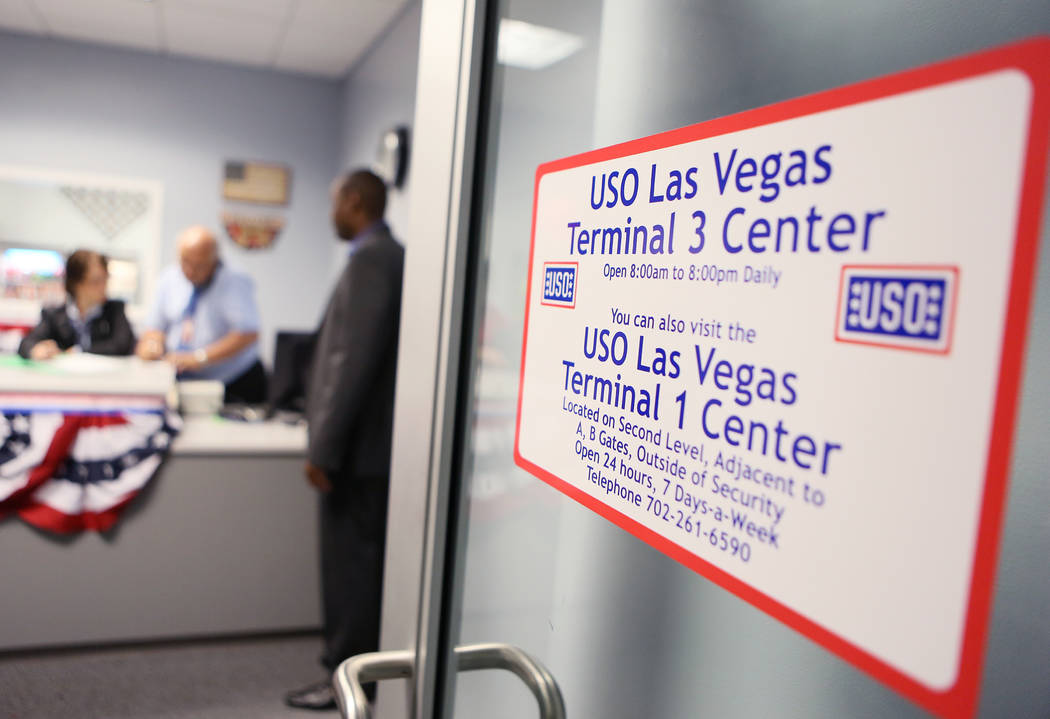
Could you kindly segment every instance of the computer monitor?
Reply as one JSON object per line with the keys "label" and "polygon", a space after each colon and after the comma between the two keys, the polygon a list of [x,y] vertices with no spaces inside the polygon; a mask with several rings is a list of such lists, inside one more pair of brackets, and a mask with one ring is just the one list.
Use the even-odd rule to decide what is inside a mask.
{"label": "computer monitor", "polygon": [[280,331],[275,336],[275,353],[272,377],[270,383],[270,402],[271,412],[282,411],[296,411],[301,412],[305,410],[306,390],[316,339],[316,333]]}

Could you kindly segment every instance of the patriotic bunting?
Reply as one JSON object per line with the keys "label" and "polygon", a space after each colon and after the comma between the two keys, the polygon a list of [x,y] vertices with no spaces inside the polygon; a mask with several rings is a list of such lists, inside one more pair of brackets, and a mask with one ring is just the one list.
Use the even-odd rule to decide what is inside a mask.
{"label": "patriotic bunting", "polygon": [[181,424],[178,414],[165,410],[88,413],[70,413],[54,410],[5,409],[0,416],[0,518],[13,515],[40,529],[64,534],[87,530],[106,531],[114,525],[124,509],[145,486],[156,471]]}

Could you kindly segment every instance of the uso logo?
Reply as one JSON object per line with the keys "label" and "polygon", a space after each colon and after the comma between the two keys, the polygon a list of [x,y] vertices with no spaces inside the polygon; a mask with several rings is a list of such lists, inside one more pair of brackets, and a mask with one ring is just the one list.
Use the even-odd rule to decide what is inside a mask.
{"label": "uso logo", "polygon": [[839,294],[839,307],[836,328],[836,341],[881,346],[907,350],[947,354],[950,348],[958,280],[958,268],[950,266],[845,266],[842,270]]}
{"label": "uso logo", "polygon": [[574,308],[578,273],[578,262],[552,262],[543,264],[543,296],[541,304],[551,306],[570,308]]}

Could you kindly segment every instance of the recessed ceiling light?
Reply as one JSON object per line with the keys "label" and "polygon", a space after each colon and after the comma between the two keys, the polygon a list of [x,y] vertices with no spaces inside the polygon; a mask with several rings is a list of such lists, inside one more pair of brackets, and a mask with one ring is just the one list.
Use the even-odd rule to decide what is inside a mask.
{"label": "recessed ceiling light", "polygon": [[542,69],[562,60],[579,50],[584,44],[582,37],[550,28],[510,19],[501,19],[498,38],[497,61],[510,66],[533,70]]}

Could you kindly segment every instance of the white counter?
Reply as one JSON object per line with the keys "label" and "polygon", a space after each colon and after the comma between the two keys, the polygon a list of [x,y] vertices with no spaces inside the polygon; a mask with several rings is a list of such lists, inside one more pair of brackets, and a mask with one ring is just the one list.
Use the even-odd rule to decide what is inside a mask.
{"label": "white counter", "polygon": [[[176,386],[172,366],[162,362],[145,362],[133,357],[106,357],[87,354],[64,356],[45,362],[25,362],[14,356],[0,356],[0,408],[52,407],[65,410],[155,407],[164,402],[171,404]],[[306,448],[306,425],[275,421],[253,422],[226,420],[216,416],[204,417],[184,417],[184,426],[172,446],[173,455],[303,455]]]}
{"label": "white counter", "polygon": [[173,367],[165,362],[147,362],[134,357],[114,357],[86,354],[72,354],[41,362],[28,362],[11,355],[0,356],[0,392],[15,392],[19,394],[62,394],[100,396],[151,396],[167,399],[174,387],[175,380]]}
{"label": "white counter", "polygon": [[[13,516],[0,521],[0,614],[18,619],[0,623],[0,650],[317,628],[320,622],[317,495],[303,479],[302,468],[306,445],[306,427],[276,421],[244,422],[209,416],[187,418],[159,472],[106,535],[89,532],[58,538],[31,528]],[[0,407],[78,409],[161,407],[174,383],[169,365],[126,358],[81,357],[69,362],[27,363],[9,356],[0,358]]]}
{"label": "white counter", "polygon": [[215,415],[211,417],[185,417],[183,427],[173,443],[171,451],[174,455],[305,455],[307,437],[305,424],[293,425],[274,420],[262,422],[246,422],[224,419]]}

